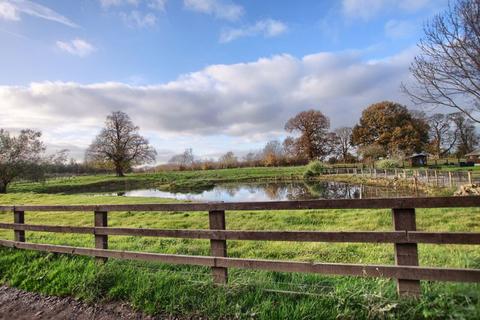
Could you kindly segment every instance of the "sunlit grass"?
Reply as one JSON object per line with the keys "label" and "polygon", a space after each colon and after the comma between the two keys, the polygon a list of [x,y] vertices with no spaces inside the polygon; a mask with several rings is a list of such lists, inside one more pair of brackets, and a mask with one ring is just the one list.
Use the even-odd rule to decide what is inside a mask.
{"label": "sunlit grass", "polygon": [[[300,319],[343,318],[443,318],[453,314],[466,318],[474,319],[480,316],[480,288],[478,284],[434,283],[422,282],[424,296],[419,302],[396,299],[394,282],[387,279],[368,279],[230,269],[230,283],[227,288],[212,285],[209,269],[195,266],[174,266],[155,263],[110,260],[103,266],[94,265],[93,259],[6,249],[0,249],[0,272],[2,281],[21,288],[59,295],[73,295],[91,301],[102,299],[128,301],[140,309],[150,313],[205,315],[214,318],[225,316],[266,319],[279,318]],[[230,211],[226,213],[227,229],[245,230],[392,231],[391,212],[383,210],[309,210],[287,211]],[[263,241],[228,241],[228,255],[232,257],[351,263],[394,264],[393,244],[271,242]],[[110,212],[108,226],[177,229],[208,229],[208,214],[204,212]],[[179,254],[209,255],[209,240],[201,240],[121,236],[109,236],[109,246],[112,249]],[[417,229],[429,231],[459,231],[480,232],[480,208],[461,209],[417,209]],[[62,195],[23,193],[0,195],[0,204],[100,204],[172,202],[172,199],[115,197],[83,195]],[[480,247],[465,245],[419,245],[420,266],[480,268]],[[26,223],[36,224],[93,226],[93,212],[26,212]],[[64,234],[26,231],[26,239],[31,242],[93,247],[93,235]],[[0,222],[13,222],[12,212],[0,212]],[[13,239],[12,230],[0,230],[0,238]]]}

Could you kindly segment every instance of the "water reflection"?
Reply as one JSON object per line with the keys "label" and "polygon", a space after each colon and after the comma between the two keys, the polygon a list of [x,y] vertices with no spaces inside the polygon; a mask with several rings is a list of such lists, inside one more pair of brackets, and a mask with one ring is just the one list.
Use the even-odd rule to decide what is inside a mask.
{"label": "water reflection", "polygon": [[202,191],[180,192],[171,192],[154,189],[140,189],[118,192],[110,195],[124,196],[129,197],[150,197],[171,198],[180,200],[201,201],[223,201],[227,202],[256,201],[304,200],[317,199],[346,199],[369,198],[394,197],[415,196],[410,190],[402,190],[391,187],[385,187],[358,185],[336,182],[296,182],[249,183],[220,184]]}

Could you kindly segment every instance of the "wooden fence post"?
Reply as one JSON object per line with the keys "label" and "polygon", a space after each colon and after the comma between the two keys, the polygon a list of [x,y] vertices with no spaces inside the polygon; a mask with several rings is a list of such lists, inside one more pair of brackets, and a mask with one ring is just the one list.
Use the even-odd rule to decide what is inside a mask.
{"label": "wooden fence post", "polygon": [[452,172],[450,171],[448,172],[449,182],[449,187],[453,187]]}
{"label": "wooden fence post", "polygon": [[[226,230],[225,211],[221,210],[213,210],[209,212],[209,225],[211,230]],[[211,248],[211,255],[219,257],[227,257],[227,245],[226,240],[210,240]],[[226,284],[228,280],[228,269],[221,267],[212,267],[212,274],[214,283],[221,284]]]}
{"label": "wooden fence post", "polygon": [[[108,223],[108,213],[105,211],[95,211],[94,214],[94,226],[97,227],[107,227]],[[99,235],[95,234],[95,248],[100,249],[108,249],[108,235]],[[107,261],[107,258],[101,257],[96,257],[96,261],[101,262],[103,263]]]}
{"label": "wooden fence post", "polygon": [[472,184],[472,174],[469,170],[468,172],[468,183],[471,184]]}
{"label": "wooden fence post", "polygon": [[[14,223],[23,224],[24,224],[24,211],[18,211],[14,209]],[[15,230],[14,228],[14,240],[20,242],[25,242],[25,231],[23,230]]]}
{"label": "wooden fence post", "polygon": [[[398,266],[419,266],[417,243],[394,243],[395,253],[395,261]],[[395,231],[415,231],[416,227],[415,208],[411,208],[409,209],[392,209],[393,222]],[[400,296],[419,296],[421,293],[420,280],[397,279],[397,291]]]}

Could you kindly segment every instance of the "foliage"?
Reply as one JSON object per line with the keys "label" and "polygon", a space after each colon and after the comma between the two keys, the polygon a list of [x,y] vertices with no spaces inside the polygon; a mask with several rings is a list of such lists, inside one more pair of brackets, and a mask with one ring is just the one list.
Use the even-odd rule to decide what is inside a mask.
{"label": "foliage", "polygon": [[404,91],[409,94],[414,103],[422,105],[429,104],[435,107],[442,106],[454,108],[463,113],[468,118],[476,122],[480,122],[478,115],[480,108],[480,65],[479,61],[480,41],[480,0],[459,0],[449,6],[448,10],[441,14],[437,15],[425,25],[424,30],[425,35],[418,45],[420,53],[415,59],[410,68],[412,74],[416,81],[416,85],[408,88],[403,84]]}
{"label": "foliage", "polygon": [[396,168],[401,167],[401,165],[397,160],[391,159],[384,159],[377,162],[376,165],[378,168],[385,169]]}
{"label": "foliage", "polygon": [[353,144],[362,148],[377,145],[383,148],[383,154],[380,156],[387,156],[399,151],[407,153],[417,152],[421,152],[428,142],[428,125],[425,120],[415,116],[404,106],[393,102],[386,101],[373,104],[363,111],[359,122],[354,128],[352,134],[352,140]]}
{"label": "foliage", "polygon": [[29,178],[40,179],[43,175],[40,164],[42,160],[42,155],[45,150],[44,143],[40,140],[41,132],[28,129],[22,130],[18,136],[11,136],[5,129],[0,129],[0,193],[6,193],[8,185],[17,178]]}
{"label": "foliage", "polygon": [[326,157],[331,152],[330,141],[328,131],[330,127],[330,121],[322,112],[315,110],[309,110],[298,113],[295,117],[288,120],[285,126],[285,130],[292,133],[298,133],[300,136],[296,138],[290,138],[291,147],[294,149],[294,153],[301,155],[309,160],[322,159]]}
{"label": "foliage", "polygon": [[325,168],[324,164],[321,162],[317,160],[314,160],[309,163],[306,168],[303,175],[306,179],[315,177],[320,175],[324,172]]}
{"label": "foliage", "polygon": [[106,118],[105,126],[97,136],[89,147],[86,153],[86,158],[89,160],[108,163],[113,163],[117,176],[124,176],[124,172],[129,169],[134,165],[140,165],[155,161],[156,152],[153,147],[149,145],[148,140],[138,134],[139,127],[135,126],[127,114],[120,111],[115,111]]}

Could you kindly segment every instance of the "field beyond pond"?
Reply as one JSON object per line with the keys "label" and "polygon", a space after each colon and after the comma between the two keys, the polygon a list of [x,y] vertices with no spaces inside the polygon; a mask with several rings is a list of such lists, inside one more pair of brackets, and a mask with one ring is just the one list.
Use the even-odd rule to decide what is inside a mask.
{"label": "field beyond pond", "polygon": [[[28,290],[55,295],[72,295],[88,301],[115,300],[124,301],[147,313],[156,314],[207,316],[211,318],[272,319],[387,319],[392,318],[411,319],[434,318],[480,319],[480,286],[476,284],[422,282],[423,295],[420,300],[397,299],[394,282],[387,279],[371,279],[229,269],[230,283],[225,287],[217,287],[212,282],[209,269],[201,267],[177,266],[154,263],[121,261],[112,259],[103,265],[96,265],[93,259],[0,248],[0,278],[2,283]],[[123,183],[140,184],[145,182],[170,188],[188,188],[211,183],[239,181],[261,181],[267,179],[301,179],[303,167],[216,170],[201,172],[165,172],[148,175],[138,174],[119,179],[111,176],[90,176],[53,180],[43,184],[18,184],[11,187],[12,194],[0,195],[0,205],[21,204],[120,204],[173,202],[171,199],[131,197],[97,196],[89,194],[56,194],[51,192],[95,192],[95,188],[116,186]],[[227,229],[245,230],[383,231],[393,230],[390,210],[299,210],[295,211],[226,211]],[[393,244],[272,242],[262,241],[228,241],[228,257],[348,263],[394,264]],[[109,216],[109,227],[124,227],[177,229],[208,229],[208,214],[204,212],[111,212]],[[109,236],[109,249],[195,255],[209,255],[209,240],[199,240],[143,237]],[[417,209],[417,229],[427,231],[480,232],[480,208],[454,209]],[[480,247],[471,245],[419,245],[420,266],[471,268],[480,269]],[[93,212],[41,213],[26,212],[25,223],[33,224],[93,226]],[[27,242],[94,247],[93,236],[34,232],[26,231]],[[0,222],[13,222],[12,212],[0,212]],[[14,239],[12,230],[0,230],[0,239]]]}

